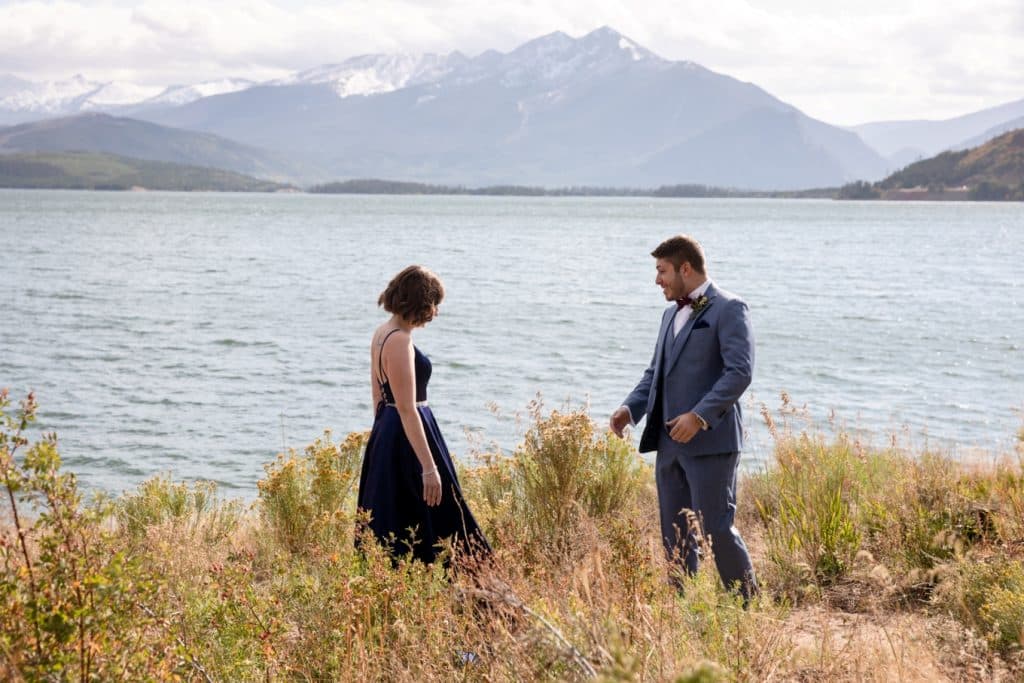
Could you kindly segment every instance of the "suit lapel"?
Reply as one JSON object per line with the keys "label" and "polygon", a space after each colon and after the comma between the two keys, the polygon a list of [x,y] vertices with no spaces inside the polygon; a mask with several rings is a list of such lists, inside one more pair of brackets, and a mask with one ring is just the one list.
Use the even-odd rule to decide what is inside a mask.
{"label": "suit lapel", "polygon": [[655,369],[659,371],[663,360],[665,351],[663,346],[667,343],[671,344],[671,337],[667,336],[674,317],[674,312],[667,308],[663,314],[663,318],[655,351]]}
{"label": "suit lapel", "polygon": [[671,325],[674,318],[674,314],[671,309],[666,309],[663,314],[663,318],[660,329],[655,351],[655,371],[652,381],[651,395],[652,399],[656,392],[657,387],[660,382],[662,370],[666,357],[666,343],[671,344],[672,338],[668,336]]}
{"label": "suit lapel", "polygon": [[704,294],[708,299],[708,304],[695,316],[692,315],[684,324],[670,348],[670,354],[665,371],[666,373],[672,370],[680,357],[695,323],[700,320],[713,305],[717,296],[717,292],[712,282],[707,289]]}

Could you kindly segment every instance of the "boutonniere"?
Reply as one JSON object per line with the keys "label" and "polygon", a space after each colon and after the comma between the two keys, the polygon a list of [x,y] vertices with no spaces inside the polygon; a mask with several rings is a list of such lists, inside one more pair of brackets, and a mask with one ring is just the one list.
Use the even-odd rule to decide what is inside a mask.
{"label": "boutonniere", "polygon": [[690,316],[691,320],[701,313],[710,303],[709,298],[705,295],[701,295],[691,306],[692,310]]}

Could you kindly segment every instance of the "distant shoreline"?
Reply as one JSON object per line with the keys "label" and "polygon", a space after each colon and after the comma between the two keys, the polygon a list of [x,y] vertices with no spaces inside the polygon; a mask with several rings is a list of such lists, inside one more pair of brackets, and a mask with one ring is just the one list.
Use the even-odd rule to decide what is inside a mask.
{"label": "distant shoreline", "polygon": [[602,198],[695,199],[798,199],[885,203],[922,202],[935,203],[988,202],[1011,203],[1023,201],[1012,199],[978,199],[970,197],[970,191],[962,188],[931,189],[927,188],[910,188],[884,191],[875,197],[858,197],[842,196],[841,188],[783,191],[745,191],[698,187],[692,190],[675,186],[654,189],[594,188],[587,187],[561,188],[542,188],[527,186],[492,186],[477,188],[430,186],[425,190],[348,189],[340,190],[326,190],[318,186],[306,189],[285,186],[274,189],[221,189],[209,187],[195,187],[187,188],[107,185],[90,187],[74,186],[19,186],[0,184],[0,190],[65,191],[116,193],[172,192],[186,194],[190,193],[299,194],[374,196],[501,197]]}
{"label": "distant shoreline", "polygon": [[973,187],[962,185],[951,187],[935,182],[913,187],[894,187],[890,184],[859,181],[842,186],[791,190],[748,190],[689,183],[666,185],[650,188],[581,185],[556,187],[504,184],[475,187],[372,178],[330,182],[305,187],[224,170],[86,152],[0,154],[0,189],[120,191],[235,192],[429,196],[580,197],[697,198],[733,199],[819,199],[873,201],[1021,201],[1024,193],[988,183]]}
{"label": "distant shoreline", "polygon": [[732,189],[696,184],[663,185],[656,188],[639,188],[596,186],[572,186],[551,188],[547,187],[509,184],[472,187],[377,179],[356,179],[312,186],[305,191],[311,194],[355,194],[400,195],[554,197],[634,197],[657,198],[810,198],[821,199],[836,198],[839,188],[825,188],[785,191],[764,191]]}
{"label": "distant shoreline", "polygon": [[[991,198],[976,198],[968,187],[943,188],[919,187],[879,190],[865,183],[855,183],[841,187],[769,191],[741,190],[694,184],[670,185],[649,189],[578,186],[558,188],[512,185],[499,185],[474,188],[376,179],[368,179],[329,183],[315,186],[304,191],[311,194],[479,196],[556,197],[607,197],[757,199],[824,199],[858,201],[991,201]],[[861,192],[864,187],[871,188],[869,192]],[[1005,197],[1002,201],[1015,201]]]}

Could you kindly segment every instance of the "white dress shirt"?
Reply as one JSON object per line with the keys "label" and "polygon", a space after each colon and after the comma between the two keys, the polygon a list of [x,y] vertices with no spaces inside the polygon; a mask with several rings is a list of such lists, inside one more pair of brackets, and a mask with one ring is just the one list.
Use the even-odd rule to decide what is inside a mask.
{"label": "white dress shirt", "polygon": [[[681,329],[689,319],[693,312],[692,306],[688,305],[678,309],[675,315],[673,323],[673,336],[677,336]],[[689,294],[689,299],[696,300],[704,295],[711,283],[710,279],[706,281],[696,288]]]}

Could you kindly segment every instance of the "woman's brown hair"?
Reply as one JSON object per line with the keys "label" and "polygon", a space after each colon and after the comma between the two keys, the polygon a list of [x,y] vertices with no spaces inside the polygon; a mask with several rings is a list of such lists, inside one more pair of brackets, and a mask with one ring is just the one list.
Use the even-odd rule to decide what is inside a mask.
{"label": "woman's brown hair", "polygon": [[394,276],[378,299],[378,305],[391,313],[396,314],[413,325],[421,325],[432,320],[434,313],[434,307],[440,304],[444,296],[444,287],[439,277],[428,269],[418,265],[410,265]]}

